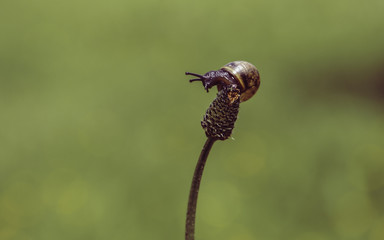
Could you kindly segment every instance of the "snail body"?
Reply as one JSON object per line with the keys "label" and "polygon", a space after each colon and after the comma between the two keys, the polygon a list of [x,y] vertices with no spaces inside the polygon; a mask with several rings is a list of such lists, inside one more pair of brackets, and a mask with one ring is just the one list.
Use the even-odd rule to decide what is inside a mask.
{"label": "snail body", "polygon": [[186,75],[190,75],[198,77],[197,79],[191,79],[190,82],[201,81],[204,87],[207,91],[211,88],[216,85],[219,91],[225,86],[232,85],[240,90],[240,102],[243,102],[251,98],[257,91],[260,85],[260,76],[258,71],[255,66],[248,62],[244,61],[235,61],[229,63],[225,65],[220,69],[216,71],[209,71],[203,75],[187,72],[186,71]]}

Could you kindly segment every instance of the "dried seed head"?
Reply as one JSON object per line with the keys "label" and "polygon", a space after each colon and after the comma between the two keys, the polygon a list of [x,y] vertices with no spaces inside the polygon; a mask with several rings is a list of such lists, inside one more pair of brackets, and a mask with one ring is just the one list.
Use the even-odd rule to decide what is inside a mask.
{"label": "dried seed head", "polygon": [[228,139],[231,135],[238,114],[240,101],[240,90],[234,85],[229,85],[224,87],[218,92],[217,96],[211,104],[207,110],[205,115],[201,123],[202,126],[205,131],[207,137],[215,138],[217,139],[224,140]]}

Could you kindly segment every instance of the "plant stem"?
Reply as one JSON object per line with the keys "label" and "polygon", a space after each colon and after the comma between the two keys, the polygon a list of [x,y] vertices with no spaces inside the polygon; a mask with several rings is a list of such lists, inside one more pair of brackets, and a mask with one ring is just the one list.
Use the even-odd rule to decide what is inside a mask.
{"label": "plant stem", "polygon": [[200,184],[205,164],[209,153],[214,143],[217,139],[216,138],[208,137],[202,150],[198,161],[195,169],[190,190],[188,206],[187,211],[186,221],[186,225],[185,240],[194,240],[195,224],[196,208],[199,189]]}

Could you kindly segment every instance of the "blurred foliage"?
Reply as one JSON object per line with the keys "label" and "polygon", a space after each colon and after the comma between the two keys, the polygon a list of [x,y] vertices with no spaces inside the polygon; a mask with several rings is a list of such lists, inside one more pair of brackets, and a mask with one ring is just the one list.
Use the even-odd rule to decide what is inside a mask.
{"label": "blurred foliage", "polygon": [[206,94],[200,84],[189,84],[185,71],[201,73],[216,69],[233,60],[248,60],[260,69],[262,84],[256,96],[242,105],[232,140],[216,143],[209,157],[201,188],[197,213],[197,239],[249,240],[253,239],[342,240],[364,239],[371,240],[384,240],[384,54],[384,2],[379,0],[253,1],[154,1],[93,1],[1,0],[0,8],[0,240],[19,239],[183,239],[188,192],[194,167],[205,138],[199,122],[216,91]]}

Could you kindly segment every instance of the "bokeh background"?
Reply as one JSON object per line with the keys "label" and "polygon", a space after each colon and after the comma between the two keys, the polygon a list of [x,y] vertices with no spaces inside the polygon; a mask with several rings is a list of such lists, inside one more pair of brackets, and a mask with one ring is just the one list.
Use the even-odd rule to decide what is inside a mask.
{"label": "bokeh background", "polygon": [[215,96],[215,90],[207,94],[200,84],[189,84],[185,71],[201,73],[216,69],[233,60],[248,60],[259,68],[262,82],[258,93],[250,100],[242,104],[232,140],[216,143],[208,160],[202,183],[198,205],[196,239],[255,240],[293,239],[298,240],[383,240],[384,233],[384,0],[332,0],[310,1],[298,0],[178,1],[174,0],[156,1],[93,1],[1,0],[0,8],[0,240],[118,239],[169,240],[183,239],[188,194],[194,168],[205,138],[200,121],[206,109]]}

